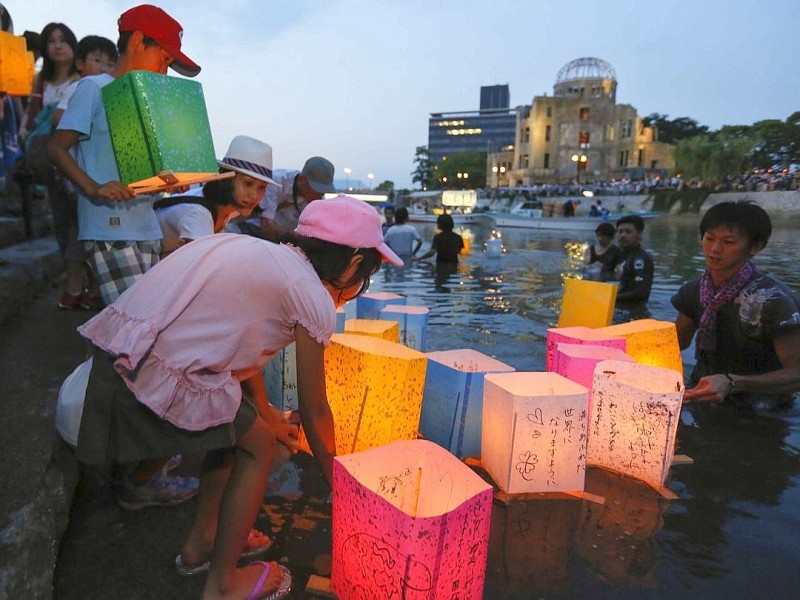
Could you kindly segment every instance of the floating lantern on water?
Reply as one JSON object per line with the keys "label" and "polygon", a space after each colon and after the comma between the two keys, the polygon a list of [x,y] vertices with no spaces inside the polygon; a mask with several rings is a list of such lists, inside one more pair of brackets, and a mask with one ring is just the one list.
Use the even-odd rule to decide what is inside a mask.
{"label": "floating lantern on water", "polygon": [[596,328],[610,325],[612,321],[618,286],[616,284],[576,279],[565,279],[564,284],[564,290],[558,324],[558,328],[578,326]]}
{"label": "floating lantern on water", "polygon": [[199,82],[140,70],[127,73],[101,89],[121,182],[131,186],[135,193],[150,193],[178,186],[230,177],[233,173],[219,174],[202,88]]}
{"label": "floating lantern on water", "polygon": [[589,425],[589,440],[587,462],[637,478],[659,490],[664,486],[674,453],[674,447],[684,390],[681,374],[671,369],[615,360],[600,361],[595,367]]}
{"label": "floating lantern on water", "polygon": [[542,492],[577,492],[583,490],[586,456],[588,409],[588,392],[586,388],[555,373],[516,372],[485,375],[481,458],[484,467],[501,490],[510,494]]}
{"label": "floating lantern on water", "polygon": [[441,447],[426,440],[397,441],[381,447],[335,458],[333,470],[332,557],[332,587],[337,596],[342,598],[427,600],[437,598],[481,598],[484,586],[492,504],[492,488],[469,468]]}
{"label": "floating lantern on water", "polygon": [[501,231],[493,230],[490,235],[485,244],[485,252],[488,258],[497,258],[501,257],[505,250],[503,244]]}
{"label": "floating lantern on water", "polygon": [[426,348],[427,338],[427,328],[429,309],[423,306],[399,305],[390,304],[380,310],[380,319],[397,322],[399,326],[399,342],[411,348],[424,352]]}
{"label": "floating lantern on water", "polygon": [[33,53],[28,51],[25,37],[15,35],[9,32],[0,31],[0,90],[12,96],[29,96],[32,92],[35,66]]}
{"label": "floating lantern on water", "polygon": [[579,326],[577,327],[553,328],[548,329],[546,339],[546,371],[553,371],[556,348],[556,344],[561,343],[592,345],[615,348],[625,351],[627,343],[625,338],[608,333],[605,328],[597,329]]}
{"label": "floating lantern on water", "polygon": [[683,373],[683,367],[676,327],[672,322],[649,319],[643,319],[601,328],[597,331],[602,335],[626,338],[625,352],[637,362],[648,365],[658,366],[671,369]]}
{"label": "floating lantern on water", "polygon": [[[334,334],[324,356],[327,394],[334,419],[338,454],[343,454],[368,449],[394,441],[416,439],[418,432],[427,360],[426,355],[397,343],[369,336],[346,334]],[[305,451],[309,449],[305,436],[301,433],[300,445]]]}
{"label": "floating lantern on water", "polygon": [[339,307],[336,311],[336,318],[335,333],[344,333],[344,329],[346,320],[346,312],[343,307]]}
{"label": "floating lantern on water", "polygon": [[557,343],[553,367],[552,371],[586,387],[589,391],[589,400],[591,405],[591,395],[595,366],[603,360],[616,360],[634,362],[632,358],[618,348],[588,345]]}
{"label": "floating lantern on water", "polygon": [[483,406],[484,375],[488,373],[511,372],[516,369],[508,365],[474,350],[463,349],[427,353],[428,363],[420,422],[420,433],[425,437],[443,446],[460,458],[481,456],[481,433]]}
{"label": "floating lantern on water", "polygon": [[296,344],[293,342],[277,352],[273,358],[262,368],[262,374],[266,388],[268,400],[274,406],[283,411],[298,410],[296,355]]}
{"label": "floating lantern on water", "polygon": [[399,342],[399,323],[395,321],[391,321],[375,319],[346,319],[344,327],[344,333],[350,334],[371,336],[393,342]]}
{"label": "floating lantern on water", "polygon": [[356,301],[356,317],[360,319],[379,319],[381,310],[389,305],[407,305],[407,297],[389,292],[368,292],[358,297]]}

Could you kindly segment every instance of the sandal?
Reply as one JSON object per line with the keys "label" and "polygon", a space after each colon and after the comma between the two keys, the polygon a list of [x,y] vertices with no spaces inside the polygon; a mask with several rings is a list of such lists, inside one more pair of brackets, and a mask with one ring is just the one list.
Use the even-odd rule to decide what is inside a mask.
{"label": "sandal", "polygon": [[[247,539],[245,548],[240,556],[240,560],[249,560],[263,556],[268,551],[272,544],[271,540],[265,535],[255,529],[251,529]],[[189,565],[184,562],[181,554],[178,554],[175,559],[175,566],[180,576],[192,576],[207,572],[210,567],[210,560],[196,565]],[[267,543],[263,545],[257,546],[247,547],[247,544],[251,543],[258,535],[267,539]]]}
{"label": "sandal", "polygon": [[[292,579],[291,574],[287,568],[281,565],[277,565],[282,572],[282,578],[277,589],[267,595],[262,597],[261,600],[279,600],[286,597],[291,591]],[[246,600],[255,600],[260,597],[258,595],[271,570],[272,563],[262,561],[258,561],[252,564],[257,564],[262,566],[262,573],[252,589],[250,594]]]}

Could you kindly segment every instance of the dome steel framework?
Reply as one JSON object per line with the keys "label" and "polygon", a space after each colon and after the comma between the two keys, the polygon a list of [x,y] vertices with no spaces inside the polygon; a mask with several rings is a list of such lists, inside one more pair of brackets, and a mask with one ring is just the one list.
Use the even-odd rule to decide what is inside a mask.
{"label": "dome steel framework", "polygon": [[616,74],[614,69],[610,63],[599,58],[587,57],[583,57],[572,61],[563,66],[559,71],[556,78],[556,85],[571,81],[586,79],[612,79],[616,82]]}

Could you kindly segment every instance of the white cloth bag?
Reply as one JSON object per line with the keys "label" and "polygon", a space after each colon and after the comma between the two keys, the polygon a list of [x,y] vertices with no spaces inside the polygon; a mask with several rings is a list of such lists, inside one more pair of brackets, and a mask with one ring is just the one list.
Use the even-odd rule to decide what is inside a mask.
{"label": "white cloth bag", "polygon": [[60,436],[71,446],[76,447],[87,387],[93,363],[93,356],[78,365],[70,375],[64,381],[59,392],[55,417],[55,427]]}

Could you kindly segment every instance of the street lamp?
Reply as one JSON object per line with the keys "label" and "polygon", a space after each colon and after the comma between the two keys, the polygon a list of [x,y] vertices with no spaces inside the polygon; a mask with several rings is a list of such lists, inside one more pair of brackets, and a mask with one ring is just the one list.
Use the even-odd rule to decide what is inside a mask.
{"label": "street lamp", "polygon": [[344,171],[344,172],[346,176],[346,191],[350,191],[349,184],[349,177],[352,172],[351,168],[345,166]]}
{"label": "street lamp", "polygon": [[492,167],[492,171],[495,175],[495,187],[499,187],[500,181],[500,176],[506,173],[506,167],[503,165],[496,165]]}
{"label": "street lamp", "polygon": [[369,173],[368,172],[367,177],[369,181],[368,186],[369,186],[369,190],[372,190],[372,185],[374,177],[374,175],[373,173]]}
{"label": "street lamp", "polygon": [[584,154],[574,154],[571,156],[571,160],[576,163],[576,185],[580,185],[580,174],[581,170],[585,170],[587,165],[588,157]]}

